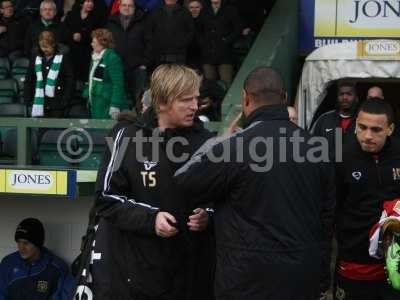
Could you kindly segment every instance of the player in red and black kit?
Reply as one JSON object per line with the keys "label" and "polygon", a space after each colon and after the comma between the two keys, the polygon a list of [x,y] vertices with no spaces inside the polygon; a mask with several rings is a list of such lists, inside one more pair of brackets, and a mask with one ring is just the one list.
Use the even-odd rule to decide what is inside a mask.
{"label": "player in red and black kit", "polygon": [[[354,116],[358,102],[358,100],[355,83],[350,82],[340,82],[338,86],[336,108],[335,110],[329,111],[321,115],[314,124],[311,130],[312,133],[317,136],[325,137],[328,140],[330,159],[335,161],[336,147],[336,129],[342,129],[342,140],[345,144],[350,138],[350,136],[354,136]],[[333,233],[327,237],[326,245],[323,248],[322,266],[321,285],[321,299],[325,299],[326,296],[331,284],[331,269],[330,271],[331,243]],[[339,145],[338,151],[342,154],[342,145]]]}
{"label": "player in red and black kit", "polygon": [[354,134],[354,114],[355,114],[358,102],[358,98],[355,83],[349,82],[339,82],[338,86],[336,108],[323,114],[317,119],[312,128],[311,131],[313,135],[327,138],[329,145],[329,151],[331,159],[335,159],[335,129],[342,129],[343,141],[346,141],[346,136]]}
{"label": "player in red and black kit", "polygon": [[400,170],[400,141],[392,137],[394,126],[394,115],[391,105],[385,101],[374,97],[362,103],[356,118],[356,136],[344,146],[343,157],[343,163],[337,164],[337,216],[336,226],[338,246],[338,260],[337,273],[336,300],[400,300],[400,292],[394,290],[387,284],[383,261],[370,257],[368,250],[369,246],[369,233],[374,224],[379,221],[383,207],[384,201],[400,197],[400,177],[397,170]]}

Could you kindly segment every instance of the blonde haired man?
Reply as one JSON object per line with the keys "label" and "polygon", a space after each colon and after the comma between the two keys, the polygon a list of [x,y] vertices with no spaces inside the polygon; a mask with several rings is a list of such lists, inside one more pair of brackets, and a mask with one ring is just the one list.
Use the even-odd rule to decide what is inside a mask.
{"label": "blonde haired man", "polygon": [[[92,275],[94,280],[93,291],[97,299],[139,299],[143,300],[158,299],[186,299],[188,290],[198,290],[186,287],[191,283],[192,274],[188,276],[188,261],[193,262],[193,258],[183,242],[189,231],[203,231],[208,225],[208,214],[205,209],[184,206],[186,202],[180,192],[175,186],[172,175],[211,135],[195,118],[200,81],[197,74],[189,68],[178,65],[161,65],[154,72],[151,78],[150,90],[153,107],[149,108],[135,123],[121,129],[116,129],[113,134],[114,142],[111,150],[105,153],[97,181],[95,211],[97,227],[94,253],[101,253],[101,259],[94,261]],[[95,272],[100,269],[106,272]]]}

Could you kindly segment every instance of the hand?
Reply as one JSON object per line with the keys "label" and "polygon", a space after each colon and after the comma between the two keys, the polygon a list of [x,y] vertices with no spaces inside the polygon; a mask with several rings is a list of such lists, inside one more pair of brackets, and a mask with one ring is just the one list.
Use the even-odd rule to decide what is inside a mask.
{"label": "hand", "polygon": [[118,114],[120,113],[120,109],[116,107],[112,107],[112,105],[109,110],[109,114],[112,119],[117,120],[118,118]]}
{"label": "hand", "polygon": [[5,26],[0,26],[0,34],[6,32],[7,32],[7,27]]}
{"label": "hand", "polygon": [[80,42],[82,37],[81,38],[81,34],[79,33],[74,33],[73,36],[73,40],[76,42]]}
{"label": "hand", "polygon": [[239,124],[239,122],[242,116],[242,112],[240,112],[231,123],[230,123],[228,128],[227,129],[227,133],[229,134],[233,134],[239,130],[240,129]]}
{"label": "hand", "polygon": [[200,103],[199,107],[199,111],[202,111],[210,107],[211,103],[211,101],[209,97],[208,97],[201,99]]}
{"label": "hand", "polygon": [[250,33],[251,29],[249,28],[245,28],[244,30],[243,28],[242,35],[244,36],[248,35]]}
{"label": "hand", "polygon": [[156,233],[158,236],[166,238],[174,236],[178,234],[178,230],[174,227],[170,225],[168,221],[172,223],[176,223],[176,221],[175,217],[170,214],[166,212],[158,212],[156,218],[155,225],[155,229]]}
{"label": "hand", "polygon": [[189,216],[189,221],[187,224],[189,228],[190,231],[202,231],[206,229],[208,224],[209,217],[208,214],[204,209],[200,208],[196,208],[191,216]]}

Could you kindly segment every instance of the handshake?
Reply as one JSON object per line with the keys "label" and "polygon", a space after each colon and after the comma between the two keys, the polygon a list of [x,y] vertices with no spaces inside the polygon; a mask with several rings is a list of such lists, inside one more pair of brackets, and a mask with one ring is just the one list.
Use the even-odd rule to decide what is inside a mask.
{"label": "handshake", "polygon": [[[155,231],[157,235],[161,237],[168,238],[174,236],[179,233],[177,226],[177,221],[174,216],[167,212],[158,212],[156,217],[155,226]],[[204,209],[200,208],[196,208],[193,212],[193,214],[189,216],[189,220],[187,224],[190,231],[204,231],[207,227],[209,218],[208,214]]]}

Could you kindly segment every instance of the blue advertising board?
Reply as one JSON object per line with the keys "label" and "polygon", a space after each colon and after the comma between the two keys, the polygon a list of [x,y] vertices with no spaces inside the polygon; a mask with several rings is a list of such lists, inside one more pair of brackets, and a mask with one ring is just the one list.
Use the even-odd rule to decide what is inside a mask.
{"label": "blue advertising board", "polygon": [[300,0],[300,14],[299,41],[300,53],[306,54],[319,47],[324,45],[355,40],[374,39],[384,39],[382,38],[395,39],[400,38],[400,0]]}

